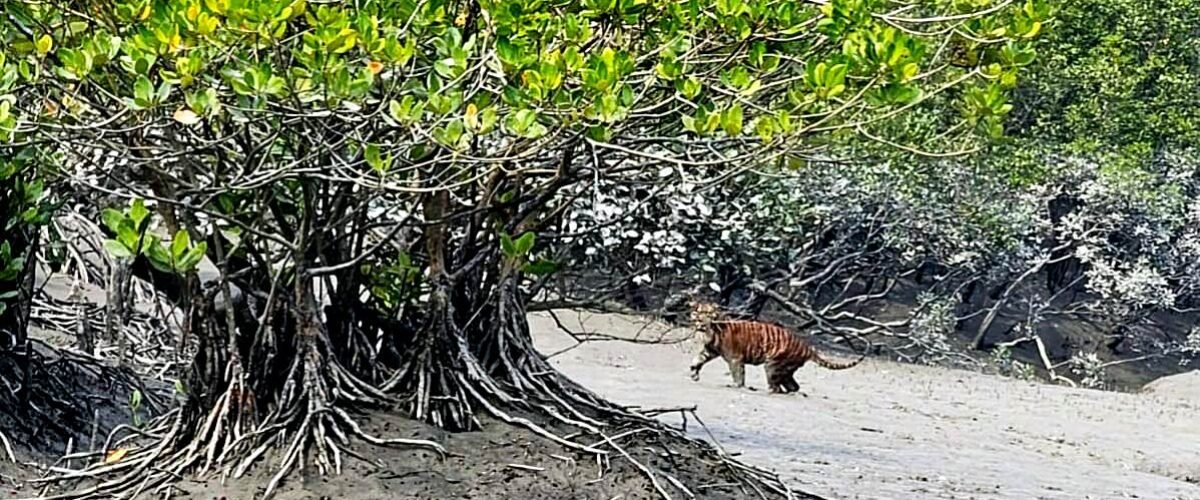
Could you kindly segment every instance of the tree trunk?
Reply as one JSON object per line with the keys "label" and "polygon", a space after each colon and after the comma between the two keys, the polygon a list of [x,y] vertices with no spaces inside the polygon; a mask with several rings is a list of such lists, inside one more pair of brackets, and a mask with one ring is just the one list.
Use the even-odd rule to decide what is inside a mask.
{"label": "tree trunk", "polygon": [[132,264],[131,259],[116,257],[111,260],[110,274],[108,283],[105,325],[106,340],[108,344],[117,346],[117,353],[115,360],[118,366],[123,365],[127,347],[124,329],[127,322],[130,297],[129,296],[132,280]]}
{"label": "tree trunk", "polygon": [[[1061,244],[1057,237],[1052,234],[1047,245],[1052,251],[1049,256],[1050,262],[1046,267],[1046,287],[1051,295],[1055,295],[1065,286],[1075,280],[1081,271],[1079,259],[1069,256],[1075,250]],[[1062,219],[1078,207],[1081,202],[1065,194],[1057,197],[1049,202],[1048,208],[1050,213],[1051,222],[1054,227],[1059,227]]]}
{"label": "tree trunk", "polygon": [[11,259],[24,258],[23,267],[12,281],[0,282],[0,293],[16,292],[11,298],[3,299],[4,309],[0,314],[0,334],[5,338],[0,338],[0,349],[20,349],[26,344],[28,332],[31,300],[34,291],[35,271],[35,256],[37,249],[37,233],[31,229],[18,227],[15,231],[8,233],[2,241],[9,244]]}

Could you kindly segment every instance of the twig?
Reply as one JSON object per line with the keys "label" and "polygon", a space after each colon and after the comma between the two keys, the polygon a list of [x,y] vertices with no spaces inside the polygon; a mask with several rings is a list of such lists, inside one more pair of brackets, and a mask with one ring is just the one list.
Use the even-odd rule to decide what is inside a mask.
{"label": "twig", "polygon": [[[632,457],[626,450],[618,445],[606,435],[602,433],[600,435],[607,444],[616,450],[630,462],[630,463],[643,472],[643,473],[651,482],[654,487],[665,500],[671,500],[671,496],[661,485],[656,478],[654,473],[646,466]],[[684,490],[691,498],[695,496]]]}
{"label": "twig", "polygon": [[545,471],[544,467],[533,466],[513,463],[506,464],[506,466],[510,468],[525,470],[540,472]]}
{"label": "twig", "polygon": [[9,440],[5,433],[2,431],[0,431],[0,444],[2,444],[7,457],[10,462],[15,464],[17,461],[13,449]]}
{"label": "twig", "polygon": [[1045,366],[1052,381],[1063,381],[1070,385],[1071,387],[1076,388],[1078,387],[1076,383],[1068,378],[1058,375],[1054,369],[1054,365],[1050,362],[1044,342],[1037,333],[1033,334],[1033,339],[1036,344],[1040,358]]}

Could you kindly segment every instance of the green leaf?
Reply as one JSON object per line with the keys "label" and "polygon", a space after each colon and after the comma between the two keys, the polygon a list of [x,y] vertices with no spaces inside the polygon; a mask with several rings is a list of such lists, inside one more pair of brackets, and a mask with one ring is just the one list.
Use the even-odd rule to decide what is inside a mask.
{"label": "green leaf", "polygon": [[515,135],[531,139],[540,137],[548,131],[545,126],[537,122],[537,115],[535,111],[528,109],[523,109],[512,114],[506,119],[505,124],[509,131]]}
{"label": "green leaf", "polygon": [[476,104],[472,102],[467,105],[464,111],[463,121],[468,128],[472,130],[478,130],[480,126],[478,108]]}
{"label": "green leaf", "polygon": [[1037,36],[1040,32],[1042,27],[1042,22],[1034,21],[1027,32],[1022,35],[1022,38],[1032,38]]}
{"label": "green leaf", "polygon": [[286,95],[286,82],[281,76],[270,76],[267,81],[265,88],[263,90],[264,93],[279,97]]}
{"label": "green leaf", "polygon": [[161,244],[147,245],[144,253],[151,265],[156,269],[165,273],[172,273],[176,272],[171,255],[168,252]]}
{"label": "green leaf", "polygon": [[[147,76],[157,60],[156,56],[152,54],[144,54],[137,58],[134,63],[134,72],[141,76]],[[149,97],[149,91],[145,94]]]}
{"label": "green leaf", "polygon": [[457,150],[465,149],[468,144],[469,136],[466,134],[463,120],[459,119],[453,120],[444,127],[439,127],[432,132],[433,137],[440,143],[447,147]]}
{"label": "green leaf", "polygon": [[114,233],[117,233],[122,222],[127,217],[121,212],[111,208],[102,209],[101,215],[102,221],[107,228]]}
{"label": "green leaf", "polygon": [[33,205],[39,200],[44,192],[44,183],[39,179],[32,182],[26,185],[25,188],[24,198],[26,203]]}
{"label": "green leaf", "polygon": [[139,198],[133,200],[130,208],[129,215],[134,224],[134,228],[142,228],[147,216],[149,215],[149,210],[145,207],[144,200]]}
{"label": "green leaf", "polygon": [[382,175],[386,170],[382,160],[380,150],[378,144],[366,144],[363,149],[363,155],[364,159],[373,170]]}
{"label": "green leaf", "polygon": [[122,222],[117,231],[117,240],[119,241],[132,251],[138,247],[139,234],[138,232],[133,226],[131,219],[126,218]]}
{"label": "green leaf", "polygon": [[534,262],[528,264],[523,267],[523,271],[529,274],[540,276],[545,276],[553,273],[557,271],[559,267],[557,263],[553,261],[545,259],[539,259]]}
{"label": "green leaf", "polygon": [[207,243],[202,241],[188,251],[181,260],[177,262],[177,266],[181,272],[190,272],[197,268],[198,264],[201,262],[207,251]]}
{"label": "green leaf", "polygon": [[721,113],[721,125],[726,134],[732,136],[736,136],[740,135],[743,129],[743,112],[740,104],[735,104]]}
{"label": "green leaf", "polygon": [[23,257],[17,257],[8,261],[5,267],[5,271],[10,271],[14,273],[18,273],[20,271],[24,268],[25,258]]}
{"label": "green leaf", "polygon": [[525,54],[521,51],[524,48],[514,43],[506,36],[502,36],[497,38],[495,46],[495,52],[502,63],[508,66],[518,68],[523,65],[523,61]]}
{"label": "green leaf", "polygon": [[150,83],[150,78],[146,78],[145,74],[139,74],[137,81],[133,83],[133,102],[137,108],[144,109],[154,106],[154,84]]}
{"label": "green leaf", "polygon": [[454,79],[461,75],[465,68],[458,66],[454,58],[444,58],[434,62],[434,69],[438,74],[447,79]]}
{"label": "green leaf", "polygon": [[685,97],[689,99],[693,99],[700,94],[703,87],[699,79],[693,76],[686,79],[676,81],[676,89]]}
{"label": "green leaf", "polygon": [[498,121],[498,113],[495,106],[489,106],[482,111],[479,118],[479,123],[478,134],[482,135],[488,133],[493,130]]}
{"label": "green leaf", "polygon": [[53,39],[49,34],[45,34],[37,39],[36,44],[36,50],[39,56],[44,56],[49,53],[53,46]]}
{"label": "green leaf", "polygon": [[392,119],[399,123],[408,123],[408,111],[400,101],[392,100],[389,103],[389,114]]}
{"label": "green leaf", "polygon": [[510,259],[518,257],[519,255],[517,251],[515,243],[509,235],[505,233],[501,233],[500,237],[501,249],[503,254]]}
{"label": "green leaf", "polygon": [[22,59],[18,64],[18,72],[25,81],[34,82],[38,80],[40,76],[39,65],[30,64],[29,60]]}
{"label": "green leaf", "polygon": [[186,230],[180,229],[174,235],[171,246],[171,255],[174,261],[179,262],[182,258],[190,245],[190,235]]}
{"label": "green leaf", "polygon": [[157,94],[154,98],[153,102],[155,105],[160,104],[166,102],[169,98],[172,86],[170,82],[164,81],[159,86]]}
{"label": "green leaf", "polygon": [[[848,68],[848,64],[836,64],[829,68],[825,75],[824,85],[832,87],[833,86],[844,84]],[[910,63],[914,68],[914,76],[915,74],[915,64]]]}
{"label": "green leaf", "polygon": [[535,242],[535,234],[532,232],[526,232],[519,236],[515,242],[515,250],[518,256],[522,256],[526,255],[533,249]]}
{"label": "green leaf", "polygon": [[697,128],[696,123],[697,122],[696,118],[684,114],[681,118],[684,128],[688,131],[696,134],[700,134],[700,132]]}
{"label": "green leaf", "polygon": [[769,116],[765,116],[758,119],[755,126],[755,131],[763,142],[767,142],[771,141],[776,130],[776,123],[774,118]]}
{"label": "green leaf", "polygon": [[21,257],[10,260],[5,268],[0,274],[0,281],[11,281],[16,279],[20,274],[24,267],[25,258]]}
{"label": "green leaf", "polygon": [[125,245],[118,241],[110,239],[106,239],[103,245],[107,252],[114,257],[122,259],[128,259],[133,257],[133,253]]}

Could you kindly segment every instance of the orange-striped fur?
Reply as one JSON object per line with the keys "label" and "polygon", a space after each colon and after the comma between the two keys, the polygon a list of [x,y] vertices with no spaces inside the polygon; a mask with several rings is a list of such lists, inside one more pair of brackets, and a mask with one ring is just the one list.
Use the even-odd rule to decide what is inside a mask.
{"label": "orange-striped fur", "polygon": [[770,393],[796,392],[800,388],[793,376],[794,372],[809,361],[831,370],[847,369],[860,363],[865,355],[850,363],[839,363],[823,359],[813,345],[784,328],[766,323],[751,321],[728,320],[723,317],[716,305],[707,303],[694,303],[691,308],[691,322],[701,331],[703,347],[695,357],[690,367],[692,380],[698,380],[703,365],[719,356],[728,363],[735,386],[739,388],[744,387],[744,366],[766,364],[765,369]]}

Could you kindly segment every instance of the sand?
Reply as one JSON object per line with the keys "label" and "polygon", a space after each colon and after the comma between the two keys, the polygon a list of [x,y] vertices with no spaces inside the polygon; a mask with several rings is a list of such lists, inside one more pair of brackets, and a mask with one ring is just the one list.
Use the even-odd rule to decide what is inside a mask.
{"label": "sand", "polygon": [[[1200,377],[1172,380],[1168,389],[1134,394],[1077,389],[975,373],[870,359],[851,370],[832,371],[809,365],[798,371],[796,377],[806,395],[767,395],[761,367],[747,368],[747,383],[758,391],[730,389],[727,368],[719,358],[706,366],[699,383],[688,379],[686,370],[693,344],[650,345],[608,341],[589,342],[552,357],[554,365],[582,384],[620,403],[647,406],[698,406],[698,413],[719,442],[731,453],[738,453],[751,463],[775,469],[801,489],[833,499],[1103,499],[1136,498],[1161,500],[1200,499],[1200,400],[1184,396],[1196,393]],[[634,318],[563,311],[558,317],[573,330],[647,339],[679,337],[687,332]],[[545,314],[531,318],[536,342],[543,352],[553,353],[576,343]],[[663,420],[679,423],[677,413]],[[704,433],[694,423],[689,430]]]}

